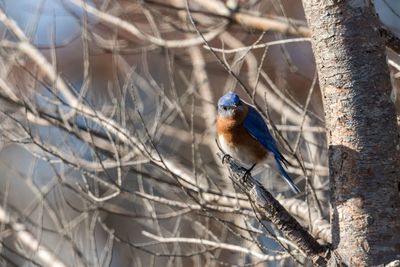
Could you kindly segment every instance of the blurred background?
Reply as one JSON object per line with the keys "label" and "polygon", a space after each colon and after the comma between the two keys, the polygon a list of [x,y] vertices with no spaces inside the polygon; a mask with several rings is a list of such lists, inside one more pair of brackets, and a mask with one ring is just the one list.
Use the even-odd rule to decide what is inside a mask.
{"label": "blurred background", "polygon": [[[268,190],[322,243],[329,243],[329,192],[327,158],[327,145],[322,101],[307,27],[301,1],[279,0],[264,1],[176,0],[161,1],[2,0],[0,16],[0,134],[1,266],[286,266],[311,265],[307,258],[269,222],[258,220],[247,197],[235,189],[228,177],[230,172],[221,162],[215,140],[216,105],[218,98],[231,89],[262,113],[290,164],[288,170],[303,192],[295,196],[276,174],[268,170],[258,175]],[[381,21],[395,33],[400,31],[400,3],[395,0],[381,0],[374,3]],[[393,86],[393,100],[398,107],[397,93],[400,65],[399,56],[388,50]]]}

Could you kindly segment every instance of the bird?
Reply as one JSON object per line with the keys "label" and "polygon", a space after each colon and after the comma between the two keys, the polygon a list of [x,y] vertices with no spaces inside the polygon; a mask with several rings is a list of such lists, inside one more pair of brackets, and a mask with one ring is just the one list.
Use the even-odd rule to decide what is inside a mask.
{"label": "bird", "polygon": [[269,156],[273,156],[279,173],[289,186],[294,193],[299,193],[300,191],[284,168],[288,162],[279,150],[276,143],[260,113],[251,105],[245,102],[233,91],[230,91],[218,99],[218,113],[216,123],[218,141],[224,153],[239,161],[246,170],[251,171],[253,167],[262,162],[266,161]]}

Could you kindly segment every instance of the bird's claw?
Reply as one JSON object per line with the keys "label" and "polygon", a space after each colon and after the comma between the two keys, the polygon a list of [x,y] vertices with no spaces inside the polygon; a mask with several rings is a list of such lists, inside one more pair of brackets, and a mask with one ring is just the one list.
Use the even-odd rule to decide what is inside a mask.
{"label": "bird's claw", "polygon": [[230,160],[233,158],[228,154],[224,154],[222,158],[222,164],[224,164],[227,159]]}
{"label": "bird's claw", "polygon": [[241,182],[242,184],[246,184],[251,177],[251,172],[256,164],[254,164],[248,169],[242,167],[241,169],[245,172],[244,173],[242,177]]}
{"label": "bird's claw", "polygon": [[243,185],[247,183],[247,182],[251,176],[251,169],[247,169],[243,168],[244,173],[240,181]]}

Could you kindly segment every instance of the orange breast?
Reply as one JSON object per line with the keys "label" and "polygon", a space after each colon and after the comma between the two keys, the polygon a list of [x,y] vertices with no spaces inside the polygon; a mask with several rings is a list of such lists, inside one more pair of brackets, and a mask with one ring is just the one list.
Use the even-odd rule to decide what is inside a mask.
{"label": "orange breast", "polygon": [[[223,118],[219,117],[217,120],[217,130],[219,135],[222,135],[226,143],[232,146],[239,147],[242,152],[247,153],[252,153],[248,157],[255,158],[258,162],[264,159],[267,155],[267,151],[262,144],[261,144],[249,134],[247,130],[244,128],[243,123],[238,124],[233,118]],[[243,157],[247,157],[244,154]]]}

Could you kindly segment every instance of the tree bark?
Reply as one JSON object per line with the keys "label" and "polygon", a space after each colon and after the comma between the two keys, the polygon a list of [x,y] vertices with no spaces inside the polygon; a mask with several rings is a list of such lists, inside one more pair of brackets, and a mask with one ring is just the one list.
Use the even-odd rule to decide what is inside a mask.
{"label": "tree bark", "polygon": [[302,0],[305,12],[312,35],[312,42],[318,70],[320,85],[322,89],[326,124],[328,131],[331,202],[332,206],[331,217],[333,247],[340,256],[344,264],[351,266],[373,266],[390,262],[398,257],[400,249],[400,223],[399,174],[396,115],[394,105],[390,98],[391,86],[384,44],[379,32],[379,22],[371,1],[359,0],[344,1],[334,0]]}
{"label": "tree bark", "polygon": [[280,231],[302,251],[309,257],[315,266],[326,266],[327,251],[327,247],[319,244],[315,238],[304,228],[300,224],[264,187],[261,183],[248,174],[246,170],[236,164],[234,159],[226,155],[220,155],[226,165],[228,165],[231,172],[229,177],[240,190],[247,195],[254,205],[253,207],[259,216],[259,219],[271,221]]}

